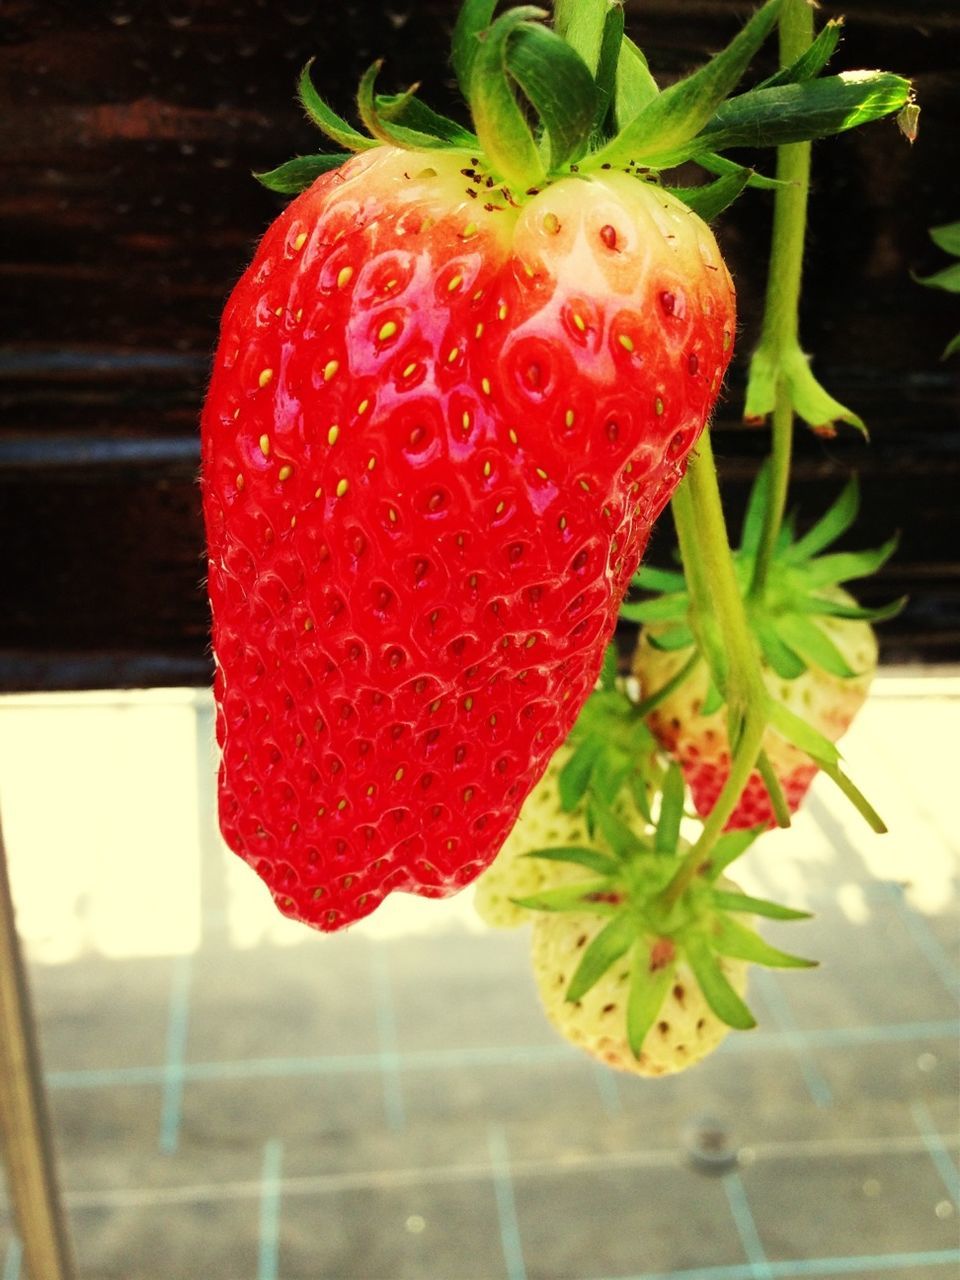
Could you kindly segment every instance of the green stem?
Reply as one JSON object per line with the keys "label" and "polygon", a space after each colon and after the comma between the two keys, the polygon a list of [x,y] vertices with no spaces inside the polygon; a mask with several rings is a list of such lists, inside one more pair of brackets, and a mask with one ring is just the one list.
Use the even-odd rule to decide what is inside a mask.
{"label": "green stem", "polygon": [[[756,600],[764,594],[785,510],[793,443],[794,412],[783,359],[798,344],[800,292],[809,188],[811,146],[807,142],[778,147],[776,177],[786,185],[776,189],[771,250],[763,325],[760,346],[777,370],[776,398],[772,422],[772,445],[770,489],[750,593]],[[811,45],[814,33],[813,9],[808,0],[786,0],[779,16],[780,66],[788,66]]]}
{"label": "green stem", "polygon": [[555,0],[553,25],[556,31],[581,57],[592,73],[596,72],[600,51],[604,24],[610,4],[609,0]]}

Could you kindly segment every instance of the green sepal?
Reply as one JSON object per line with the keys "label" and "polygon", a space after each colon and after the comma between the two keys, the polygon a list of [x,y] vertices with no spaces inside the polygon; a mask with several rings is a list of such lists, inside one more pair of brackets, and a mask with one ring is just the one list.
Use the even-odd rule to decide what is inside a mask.
{"label": "green sepal", "polygon": [[929,235],[934,244],[945,252],[960,258],[960,221],[950,223],[929,229]]}
{"label": "green sepal", "polygon": [[321,154],[296,157],[269,171],[254,173],[253,177],[269,190],[280,194],[291,195],[298,194],[313,184],[316,179],[329,171],[338,167],[352,157],[351,153]]}
{"label": "green sepal", "polygon": [[558,846],[530,851],[520,856],[548,861],[580,865],[601,875],[617,875],[621,869],[617,860],[594,848],[582,846]]}
{"label": "green sepal", "polygon": [[801,613],[789,612],[776,617],[773,624],[780,639],[805,662],[841,679],[848,679],[860,673],[854,671],[829,636],[809,617]]}
{"label": "green sepal", "polygon": [[497,0],[464,0],[459,12],[452,36],[451,60],[463,99],[470,103],[473,68],[480,49],[480,38],[491,23]]}
{"label": "green sepal", "polygon": [[480,146],[496,172],[522,190],[544,183],[546,174],[533,134],[517,101],[509,79],[508,60],[510,39],[527,20],[547,16],[544,10],[530,6],[522,6],[505,13],[490,26],[479,41],[471,72],[470,106]]}
{"label": "green sepal", "polygon": [[641,589],[662,592],[675,592],[686,588],[686,580],[682,572],[661,569],[651,566],[642,566],[634,575],[631,581],[632,586]]}
{"label": "green sepal", "polygon": [[792,955],[772,946],[753,930],[726,917],[718,916],[712,923],[710,944],[716,954],[773,968],[815,968],[818,962]]}
{"label": "green sepal", "polygon": [[593,132],[595,137],[602,138],[611,116],[616,93],[618,68],[624,33],[624,14],[622,3],[610,3],[604,21],[599,54],[595,75],[595,82],[597,98]]}
{"label": "green sepal", "polygon": [[[767,0],[725,49],[699,70],[673,85],[647,104],[619,135],[591,157],[592,165],[610,164],[619,168],[633,161],[644,164],[690,145],[691,141],[710,120],[716,110],[740,79],[750,61],[775,24],[783,0]],[[718,150],[708,144],[699,150]],[[695,154],[696,148],[687,155]]]}
{"label": "green sepal", "polygon": [[747,1030],[756,1026],[756,1022],[748,1007],[737,993],[723,972],[719,963],[704,938],[692,934],[686,941],[685,947],[688,960],[709,1007],[726,1024],[736,1029]]}
{"label": "green sepal", "polygon": [[660,89],[651,73],[645,56],[642,51],[630,38],[625,36],[621,45],[617,71],[615,110],[617,128],[622,129],[660,94]]}
{"label": "green sepal", "polygon": [[739,829],[726,832],[719,837],[710,854],[707,867],[704,873],[706,880],[712,883],[738,858],[746,852],[766,829],[765,825],[752,828]]}
{"label": "green sepal", "polygon": [[664,701],[691,676],[694,670],[702,659],[698,651],[694,650],[681,668],[659,689],[653,692],[636,705],[636,714],[641,717],[645,717],[653,710]]}
{"label": "green sepal", "polygon": [[756,766],[768,796],[776,825],[783,830],[791,827],[791,813],[779,779],[766,751],[762,748],[758,754]]}
{"label": "green sepal", "polygon": [[841,769],[838,764],[822,764],[823,773],[830,778],[857,810],[875,833],[884,835],[888,829],[885,823],[866,797],[852,781]]}
{"label": "green sepal", "polygon": [[582,800],[588,789],[594,765],[603,747],[603,739],[594,735],[588,735],[585,740],[578,744],[558,775],[558,790],[561,806],[565,812],[572,812]]}
{"label": "green sepal", "polygon": [[869,576],[882,566],[896,550],[898,538],[894,536],[878,548],[857,552],[840,552],[818,557],[810,561],[804,570],[804,582],[811,590]]}
{"label": "green sepal", "polygon": [[772,727],[784,738],[802,751],[823,768],[839,767],[840,755],[835,745],[822,734],[780,702],[770,698],[767,705],[767,718]]}
{"label": "green sepal", "polygon": [[908,602],[909,597],[903,596],[885,605],[872,608],[814,596],[809,596],[797,601],[796,608],[801,611],[816,616],[829,616],[849,620],[861,620],[871,622],[882,622],[898,616]]}
{"label": "green sepal", "polygon": [[549,168],[552,173],[582,157],[589,144],[590,132],[598,111],[598,91],[592,75],[586,64],[574,50],[552,30],[537,23],[524,23],[515,29],[507,45],[506,63],[507,69],[539,116],[549,141]]}
{"label": "green sepal", "polygon": [[749,494],[741,531],[740,553],[742,557],[754,559],[758,551],[764,523],[764,515],[769,499],[771,466],[769,459],[763,462],[756,475]]}
{"label": "green sepal", "polygon": [[626,862],[634,855],[642,851],[647,847],[626,822],[606,806],[598,806],[594,814],[597,829],[618,859]]}
{"label": "green sepal", "polygon": [[724,156],[714,153],[698,153],[696,163],[706,171],[719,176],[742,172],[747,174],[746,186],[757,189],[776,190],[790,185],[784,181],[761,174],[752,169],[738,164]]}
{"label": "green sepal", "polygon": [[725,175],[710,183],[692,187],[669,187],[665,189],[685,204],[704,221],[709,223],[734,202],[748,184],[752,169],[740,168],[739,172]]}
{"label": "green sepal", "polygon": [[686,617],[689,609],[689,596],[685,593],[662,595],[652,599],[638,602],[627,602],[620,607],[620,617],[627,621],[643,624],[678,620]]}
{"label": "green sepal", "polygon": [[659,633],[647,633],[647,638],[652,647],[662,652],[674,652],[691,646],[695,643],[693,633],[689,626],[681,625],[674,625]]}
{"label": "green sepal", "polygon": [[792,921],[811,918],[811,912],[794,909],[772,901],[737,892],[715,889],[710,896],[715,907],[724,911],[749,914],[782,921]]}
{"label": "green sepal", "polygon": [[674,977],[675,967],[672,963],[655,967],[653,959],[653,948],[644,940],[638,939],[634,945],[626,1014],[627,1040],[633,1056],[638,1059],[641,1055],[643,1043],[655,1022]]}
{"label": "green sepal", "polygon": [[802,82],[817,77],[832,57],[838,45],[843,24],[843,18],[828,20],[811,44],[793,63],[777,72],[759,84],[757,88],[771,88],[786,84]]}
{"label": "green sepal", "polygon": [[378,141],[359,132],[329,107],[317,92],[313,84],[310,72],[314,59],[310,59],[303,68],[298,83],[298,98],[311,121],[328,137],[333,141],[353,152],[367,150],[380,145]]}
{"label": "green sepal", "polygon": [[856,476],[852,476],[838,497],[823,516],[818,519],[803,536],[785,550],[784,558],[788,563],[797,564],[819,553],[839,538],[855,521],[860,505],[859,484]]}
{"label": "green sepal", "polygon": [[958,351],[960,351],[960,332],[954,338],[949,341],[941,356],[941,359],[947,359]]}
{"label": "green sepal", "polygon": [[783,679],[792,680],[802,675],[807,669],[807,664],[803,657],[788,643],[771,620],[764,613],[755,613],[751,620],[751,624],[760,646],[765,661],[775,673]]}
{"label": "green sepal", "polygon": [[381,119],[401,125],[412,130],[461,148],[475,148],[479,145],[476,136],[455,121],[436,112],[411,91],[405,93],[389,95],[377,94],[376,99],[376,109]]}
{"label": "green sepal", "polygon": [[797,414],[817,432],[828,436],[835,434],[834,424],[839,421],[845,422],[867,435],[863,420],[829,394],[813,375],[807,356],[796,346],[779,358],[762,342],[751,357],[743,418],[750,423],[761,423],[773,411],[779,378],[783,376],[790,393],[791,403]]}
{"label": "green sepal", "polygon": [[673,149],[650,156],[647,161],[662,167],[696,157],[700,150],[721,151],[737,147],[774,147],[834,135],[893,113],[907,100],[910,92],[909,81],[887,72],[846,72],[835,76],[767,89],[759,88],[725,101],[698,136]]}
{"label": "green sepal", "polygon": [[681,767],[675,762],[671,762],[664,780],[661,795],[660,810],[655,832],[654,847],[657,853],[663,855],[676,855],[681,823],[684,813],[685,786]]}
{"label": "green sepal", "polygon": [[913,274],[913,279],[918,283],[929,287],[941,289],[950,292],[960,292],[960,262],[951,264],[929,276],[923,277]]}
{"label": "green sepal", "polygon": [[380,98],[374,90],[376,78],[383,64],[382,60],[376,60],[361,77],[357,98],[358,110],[364,124],[373,137],[386,144],[414,151],[428,151],[432,149],[451,149],[449,141],[399,123],[414,97],[415,90],[411,89],[394,100],[391,115],[382,115],[378,105]]}
{"label": "green sepal", "polygon": [[588,992],[613,964],[629,950],[637,938],[637,924],[629,914],[619,913],[600,930],[588,945],[571,980],[565,997],[568,1002],[575,1002]]}
{"label": "green sepal", "polygon": [[596,881],[585,882],[544,890],[526,897],[511,898],[514,904],[530,910],[561,912],[588,911],[595,914],[622,914],[622,902],[610,900],[619,896],[607,877]]}
{"label": "green sepal", "polygon": [[723,707],[725,700],[724,696],[716,682],[711,678],[709,681],[706,694],[699,713],[704,717],[712,715]]}

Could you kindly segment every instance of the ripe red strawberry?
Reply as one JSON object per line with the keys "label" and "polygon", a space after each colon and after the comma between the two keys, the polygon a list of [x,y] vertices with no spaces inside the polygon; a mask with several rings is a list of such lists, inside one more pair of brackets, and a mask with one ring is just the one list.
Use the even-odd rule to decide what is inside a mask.
{"label": "ripe red strawberry", "polygon": [[[798,541],[787,526],[777,550],[769,586],[760,599],[750,598],[748,613],[759,642],[764,680],[773,705],[783,708],[831,744],[841,739],[865,700],[877,665],[877,641],[870,622],[893,615],[903,602],[881,609],[864,609],[837,584],[841,579],[863,576],[877,568],[892,551],[894,543],[864,553],[819,554],[852,523],[857,509],[857,486],[852,482],[831,510]],[[624,614],[644,623],[633,661],[642,699],[656,699],[646,722],[664,750],[680,764],[698,814],[709,814],[728,776],[730,764],[726,711],[685,620],[688,604],[682,576],[640,572],[637,579],[669,588],[658,600],[624,607]],[[791,812],[799,807],[820,767],[815,759],[783,733],[784,725],[770,724],[762,744]],[[759,771],[754,770],[727,824],[727,830],[775,824],[771,801]],[[742,547],[736,556],[739,578],[746,590],[751,582],[766,476],[761,473],[747,518]]]}
{"label": "ripe red strawberry", "polygon": [[[476,136],[432,112],[411,95],[375,97],[372,71],[360,87],[359,110],[374,139],[356,133],[300,81],[305,106],[331,137],[361,153],[314,181],[272,224],[227,305],[203,422],[203,484],[219,717],[221,827],[228,844],[263,876],[282,911],[325,930],[337,929],[366,914],[391,890],[443,896],[467,884],[491,861],[595,682],[624,591],[716,398],[731,351],[734,292],[713,236],[699,215],[635,168],[691,143],[773,24],[780,0],[770,0],[705,79],[699,104],[639,85],[627,129],[605,143],[610,114],[601,108],[615,63],[603,62],[600,86],[572,48],[521,10],[508,11],[484,31],[494,4],[471,0],[458,27],[455,62],[476,122]],[[277,189],[292,190],[344,157],[305,157],[267,176]],[[715,211],[744,185],[748,172],[730,164],[724,177],[689,200]],[[543,120],[549,157],[516,110],[514,74]],[[542,91],[560,75],[563,103]]]}

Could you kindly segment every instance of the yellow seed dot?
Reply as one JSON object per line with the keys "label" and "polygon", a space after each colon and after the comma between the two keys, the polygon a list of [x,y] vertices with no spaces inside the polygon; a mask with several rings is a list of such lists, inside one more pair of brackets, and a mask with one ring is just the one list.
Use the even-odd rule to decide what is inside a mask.
{"label": "yellow seed dot", "polygon": [[405,379],[411,377],[418,367],[415,362],[408,365],[403,371],[402,375]]}
{"label": "yellow seed dot", "polygon": [[395,509],[391,507],[388,511],[389,518],[392,523],[396,523],[398,519],[398,515]]}
{"label": "yellow seed dot", "polygon": [[484,477],[488,478],[492,471],[492,465],[489,460],[484,463],[483,469],[483,473]]}
{"label": "yellow seed dot", "polygon": [[498,311],[498,316],[500,320],[504,320],[507,316],[508,312],[508,308],[507,304],[503,303],[500,307]]}
{"label": "yellow seed dot", "polygon": [[728,350],[731,344],[731,335],[728,331],[724,331],[723,336],[723,349],[724,351]]}
{"label": "yellow seed dot", "polygon": [[315,499],[319,499],[323,496],[323,491],[322,487],[318,487],[315,491],[314,496]]}
{"label": "yellow seed dot", "polygon": [[455,361],[459,354],[459,348],[453,347],[448,354],[447,361],[451,363]]}
{"label": "yellow seed dot", "polygon": [[474,788],[470,787],[466,787],[463,792],[463,802],[468,803],[472,800],[474,793]]}
{"label": "yellow seed dot", "polygon": [[484,295],[484,290],[481,288],[476,291],[472,296],[473,301],[480,301]]}
{"label": "yellow seed dot", "polygon": [[464,707],[467,712],[471,711],[475,702],[471,696],[467,696],[464,700]]}
{"label": "yellow seed dot", "polygon": [[470,429],[471,421],[470,415],[468,411],[464,411],[462,418],[462,426],[465,432]]}
{"label": "yellow seed dot", "polygon": [[337,278],[337,288],[344,288],[349,282],[353,274],[353,268],[349,266],[344,266],[339,272]]}
{"label": "yellow seed dot", "polygon": [[286,481],[293,474],[293,468],[289,465],[284,465],[279,469],[278,477],[280,481]]}
{"label": "yellow seed dot", "polygon": [[488,722],[491,727],[495,727],[497,723],[497,716],[493,713],[489,718]]}
{"label": "yellow seed dot", "polygon": [[378,340],[384,342],[390,339],[396,335],[398,328],[397,323],[391,320],[384,323],[381,327],[378,333]]}
{"label": "yellow seed dot", "polygon": [[394,781],[400,781],[404,776],[405,771],[403,766],[399,766],[395,772],[394,777]]}
{"label": "yellow seed dot", "polygon": [[317,817],[321,818],[325,815],[326,811],[325,806],[320,806],[317,811]]}
{"label": "yellow seed dot", "polygon": [[528,278],[534,278],[535,272],[528,264],[524,264],[524,271]]}
{"label": "yellow seed dot", "polygon": [[501,500],[497,505],[495,509],[495,515],[501,515],[506,506],[505,502]]}
{"label": "yellow seed dot", "polygon": [[338,482],[336,488],[336,494],[338,498],[344,496],[349,487],[349,481],[345,478],[341,478]]}
{"label": "yellow seed dot", "polygon": [[238,473],[236,477],[236,488],[241,491],[245,485],[245,481],[244,477],[242,473]]}
{"label": "yellow seed dot", "polygon": [[453,292],[459,288],[463,281],[463,276],[457,273],[448,283],[448,291]]}
{"label": "yellow seed dot", "polygon": [[620,345],[627,351],[632,353],[635,349],[633,340],[629,335],[621,334],[618,338]]}
{"label": "yellow seed dot", "polygon": [[366,412],[368,408],[370,403],[368,399],[363,399],[365,400],[361,401],[357,408],[357,414],[361,416]]}
{"label": "yellow seed dot", "polygon": [[574,325],[579,331],[584,332],[586,331],[586,323],[583,317],[578,313],[574,313],[572,317]]}
{"label": "yellow seed dot", "polygon": [[237,420],[240,414],[240,409],[239,407],[234,410],[233,415],[233,420]]}
{"label": "yellow seed dot", "polygon": [[385,283],[384,288],[384,293],[390,292],[395,288],[397,284],[397,278],[392,278]]}
{"label": "yellow seed dot", "polygon": [[558,527],[562,530],[567,527],[567,519],[565,516],[561,516],[558,522]]}
{"label": "yellow seed dot", "polygon": [[546,471],[541,468],[536,468],[536,473],[538,477],[545,480],[548,479],[548,475]]}
{"label": "yellow seed dot", "polygon": [[560,221],[556,214],[552,212],[548,212],[543,219],[543,227],[546,232],[551,235],[557,234],[560,229]]}
{"label": "yellow seed dot", "polygon": [[280,317],[283,313],[283,309],[282,306],[275,309],[274,314],[276,317]]}
{"label": "yellow seed dot", "polygon": [[303,312],[303,308],[298,308],[295,314],[295,320],[298,324],[302,320]]}
{"label": "yellow seed dot", "polygon": [[587,481],[583,479],[578,482],[583,491],[588,492],[590,491],[590,487]]}
{"label": "yellow seed dot", "polygon": [[259,437],[259,447],[264,457],[269,456],[271,449],[270,441],[268,435],[264,434]]}
{"label": "yellow seed dot", "polygon": [[258,379],[258,383],[261,388],[265,387],[273,379],[273,368],[265,368],[260,373]]}
{"label": "yellow seed dot", "polygon": [[314,625],[313,621],[308,617],[304,622],[304,630],[309,631],[313,629]]}
{"label": "yellow seed dot", "polygon": [[290,522],[290,527],[295,528],[297,523],[297,519],[296,515],[292,515]]}
{"label": "yellow seed dot", "polygon": [[536,644],[537,638],[535,635],[530,635],[527,639],[525,643],[525,648],[531,648]]}
{"label": "yellow seed dot", "polygon": [[484,330],[484,326],[482,322],[477,324],[475,331],[475,337],[479,339],[482,335]]}
{"label": "yellow seed dot", "polygon": [[461,234],[461,238],[468,239],[476,235],[478,231],[478,227],[476,223],[472,222],[465,226]]}
{"label": "yellow seed dot", "polygon": [[481,387],[484,394],[489,395],[491,394],[491,385],[489,379],[484,376],[481,380]]}
{"label": "yellow seed dot", "polygon": [[335,425],[330,427],[327,434],[328,444],[331,445],[335,444],[339,436],[340,431],[339,426]]}
{"label": "yellow seed dot", "polygon": [[301,232],[296,238],[293,243],[293,249],[298,252],[305,244],[308,237],[306,232]]}
{"label": "yellow seed dot", "polygon": [[655,411],[658,416],[663,414],[664,410],[664,404],[662,399],[658,396],[655,400]]}
{"label": "yellow seed dot", "polygon": [[565,424],[568,428],[572,426],[575,420],[575,414],[572,409],[568,409],[565,414]]}
{"label": "yellow seed dot", "polygon": [[373,455],[368,459],[367,468],[370,472],[375,468],[376,464],[376,459]]}
{"label": "yellow seed dot", "polygon": [[511,428],[508,432],[508,436],[511,442],[516,445],[518,442],[518,438],[517,434],[515,430]]}
{"label": "yellow seed dot", "polygon": [[342,798],[338,802],[337,807],[338,811],[342,811],[346,808],[347,804],[346,799]]}
{"label": "yellow seed dot", "polygon": [[369,797],[373,795],[375,791],[375,788],[373,784],[370,784],[366,790],[366,795]]}
{"label": "yellow seed dot", "polygon": [[339,362],[336,360],[330,360],[324,365],[323,375],[324,381],[330,381],[335,375],[339,368]]}

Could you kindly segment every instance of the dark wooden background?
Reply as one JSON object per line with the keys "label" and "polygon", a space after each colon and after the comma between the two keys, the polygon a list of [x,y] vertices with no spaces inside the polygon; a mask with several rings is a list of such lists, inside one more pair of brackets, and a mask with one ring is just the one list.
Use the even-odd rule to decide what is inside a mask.
{"label": "dark wooden background", "polygon": [[[8,0],[0,9],[0,501],[3,597],[0,613],[0,688],[25,689],[207,682],[210,673],[197,484],[197,419],[222,302],[279,202],[250,179],[251,172],[318,145],[293,101],[296,72],[314,54],[326,96],[346,111],[359,73],[376,55],[386,54],[385,89],[422,79],[434,103],[451,110],[455,96],[443,56],[456,7],[453,0],[329,4],[308,0],[161,0]],[[883,628],[884,658],[933,662],[960,659],[960,436],[957,371],[938,356],[960,323],[957,298],[918,288],[909,272],[927,273],[945,262],[926,237],[927,227],[960,218],[960,6],[956,0],[851,0],[838,67],[883,67],[914,77],[924,112],[920,141],[911,150],[887,121],[817,147],[802,334],[824,382],[869,421],[874,441],[867,447],[851,433],[831,442],[804,436],[798,450],[794,497],[815,515],[853,468],[863,477],[864,511],[849,545],[871,545],[899,528],[903,538],[893,563],[861,594],[871,602],[910,591],[907,612]],[[744,366],[760,317],[770,198],[749,192],[724,219],[720,233],[738,285],[743,333],[715,437],[731,512],[738,512],[766,434],[739,426]],[[666,79],[690,68],[732,35],[752,7],[738,0],[644,0],[627,6],[628,28]],[[653,550],[668,553],[669,527]]]}

